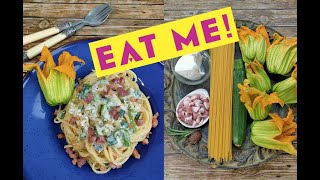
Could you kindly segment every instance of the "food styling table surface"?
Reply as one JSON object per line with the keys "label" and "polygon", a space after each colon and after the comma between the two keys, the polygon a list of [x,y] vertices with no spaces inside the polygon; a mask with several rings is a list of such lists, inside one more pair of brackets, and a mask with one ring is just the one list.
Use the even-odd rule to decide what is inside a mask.
{"label": "food styling table surface", "polygon": [[[293,37],[297,36],[297,4],[296,0],[240,0],[234,1],[226,0],[196,0],[164,0],[164,16],[166,22],[206,12],[228,6],[232,6],[233,14],[235,19],[248,20],[259,24],[263,24],[279,32],[284,36]],[[297,173],[297,158],[291,155],[283,154],[267,162],[254,167],[238,169],[239,170],[225,169],[213,169],[197,162],[181,152],[175,145],[171,143],[167,135],[165,135],[165,176],[164,174],[165,179],[296,179]]]}
{"label": "food styling table surface", "polygon": [[[102,3],[108,3],[113,8],[112,12],[106,21],[102,24],[96,27],[85,26],[74,35],[62,41],[49,49],[52,50],[65,44],[79,40],[91,38],[105,38],[126,33],[156,25],[163,23],[164,16],[163,5],[163,0],[77,0],[79,1],[71,0],[23,0],[23,35],[26,35],[50,28],[57,24],[59,22],[83,19],[92,8]],[[50,38],[50,37],[25,45],[23,48],[24,51]],[[31,62],[36,62],[40,56],[40,54],[31,60]]]}
{"label": "food styling table surface", "polygon": [[[81,19],[95,6],[100,3],[109,3],[113,6],[113,11],[106,22],[97,27],[85,27],[69,38],[59,43],[50,49],[50,50],[73,41],[90,38],[99,37],[104,38],[125,33],[178,19],[220,8],[231,6],[236,19],[248,20],[268,26],[288,37],[292,37],[297,35],[297,4],[296,0],[244,0],[230,1],[216,0],[212,1],[206,0],[200,0],[196,1],[190,0],[120,0],[116,1],[108,0],[91,0],[87,1],[81,0],[77,1],[65,0],[23,0],[23,31],[24,35],[40,31],[51,27],[57,23],[67,19]],[[186,156],[178,149],[173,146],[165,134],[165,179],[227,179],[231,178],[248,179],[268,179],[272,178],[287,179],[295,179],[297,171],[297,162],[296,157],[289,155],[281,155],[265,163],[255,167],[235,170],[215,169],[210,168],[199,163]],[[22,50],[26,50],[49,38],[46,38],[24,46]],[[39,56],[36,56],[31,62],[36,62]]]}

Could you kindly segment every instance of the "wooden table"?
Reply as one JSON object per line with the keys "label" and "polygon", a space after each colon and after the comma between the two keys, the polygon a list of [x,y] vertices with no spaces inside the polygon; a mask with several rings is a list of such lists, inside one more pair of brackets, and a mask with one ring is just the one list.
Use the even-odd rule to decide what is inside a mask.
{"label": "wooden table", "polygon": [[[90,38],[105,38],[129,32],[163,23],[164,15],[163,6],[163,0],[23,0],[23,34],[25,35],[29,34],[52,27],[58,22],[72,20],[83,19],[92,8],[102,3],[108,3],[112,6],[113,10],[107,20],[101,25],[97,27],[93,27],[85,26],[74,35],[49,49],[51,50],[63,45],[78,40]],[[27,50],[41,42],[45,41],[47,38],[24,46],[22,50]],[[40,56],[36,56],[31,62],[36,62]]]}
{"label": "wooden table", "polygon": [[[297,9],[296,0],[210,0],[164,0],[164,13],[165,21],[170,21],[221,8],[231,6],[232,8],[235,19],[249,20],[258,23],[264,24],[276,30],[286,36],[293,37],[297,35]],[[289,155],[282,155],[268,162],[257,167],[234,170],[212,169],[192,160],[192,159],[183,154],[179,149],[175,149],[174,145],[169,140],[165,134],[165,179],[197,179],[201,180],[206,179],[272,179],[296,179],[297,173],[297,160],[295,156]]]}
{"label": "wooden table", "polygon": [[[222,8],[227,6],[231,6],[236,19],[250,20],[258,23],[262,23],[271,27],[289,37],[296,36],[297,28],[296,29],[297,19],[296,0],[238,0],[234,1],[228,0],[215,0],[213,1],[201,0],[117,0],[57,0],[24,0],[23,5],[23,31],[24,35],[30,34],[51,27],[58,22],[66,20],[74,20],[84,18],[90,9],[100,3],[109,3],[113,6],[113,11],[106,22],[98,27],[85,27],[79,31],[73,36],[59,43],[50,49],[51,50],[70,42],[83,39],[98,37],[104,38],[125,33],[196,14]],[[173,147],[165,134],[165,179],[228,179],[232,178],[239,179],[264,179],[271,178],[292,179],[296,179],[297,165],[296,157],[289,155],[282,155],[264,164],[257,167],[235,170],[211,169],[192,160]],[[45,40],[46,39],[23,46],[23,49],[26,50]],[[39,57],[39,55],[31,60],[35,63]]]}

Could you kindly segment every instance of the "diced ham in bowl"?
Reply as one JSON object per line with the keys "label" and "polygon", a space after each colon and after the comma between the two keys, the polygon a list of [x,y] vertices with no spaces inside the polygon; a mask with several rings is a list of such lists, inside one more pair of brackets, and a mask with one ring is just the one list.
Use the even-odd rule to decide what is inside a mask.
{"label": "diced ham in bowl", "polygon": [[207,121],[209,116],[209,97],[207,91],[204,89],[198,89],[189,94],[182,99],[179,103],[176,110],[177,117],[180,122],[187,127],[189,127],[193,128],[198,127],[204,124],[205,122],[203,121]]}

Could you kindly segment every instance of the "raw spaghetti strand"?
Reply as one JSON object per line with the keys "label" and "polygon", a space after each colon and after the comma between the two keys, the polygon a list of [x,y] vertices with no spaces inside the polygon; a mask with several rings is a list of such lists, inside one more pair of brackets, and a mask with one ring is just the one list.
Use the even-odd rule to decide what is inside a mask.
{"label": "raw spaghetti strand", "polygon": [[210,52],[212,61],[211,62],[210,92],[210,101],[209,124],[208,151],[208,156],[216,161],[220,163],[226,161],[228,161],[232,159],[232,103],[233,72],[234,56],[234,43],[210,49]]}

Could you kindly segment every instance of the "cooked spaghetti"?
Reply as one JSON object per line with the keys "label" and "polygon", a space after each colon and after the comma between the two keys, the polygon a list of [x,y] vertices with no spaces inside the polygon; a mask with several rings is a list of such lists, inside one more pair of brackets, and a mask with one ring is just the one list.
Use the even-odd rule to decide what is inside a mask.
{"label": "cooked spaghetti", "polygon": [[128,159],[132,155],[136,158],[141,158],[135,147],[141,140],[143,144],[148,144],[148,139],[151,128],[157,126],[157,114],[153,116],[150,104],[147,97],[139,90],[136,74],[130,70],[110,75],[101,78],[97,78],[94,71],[81,80],[74,92],[73,97],[63,110],[59,108],[56,118],[54,120],[55,123],[61,123],[61,128],[68,144],[64,147],[69,155],[72,159],[72,163],[76,164],[80,167],[87,162],[95,173],[101,174],[106,173],[112,168],[120,168]]}
{"label": "cooked spaghetti", "polygon": [[210,52],[212,61],[211,62],[210,92],[209,124],[208,150],[208,154],[209,158],[214,158],[218,162],[228,161],[232,159],[232,99],[233,77],[234,52],[235,50],[234,43],[210,49]]}

